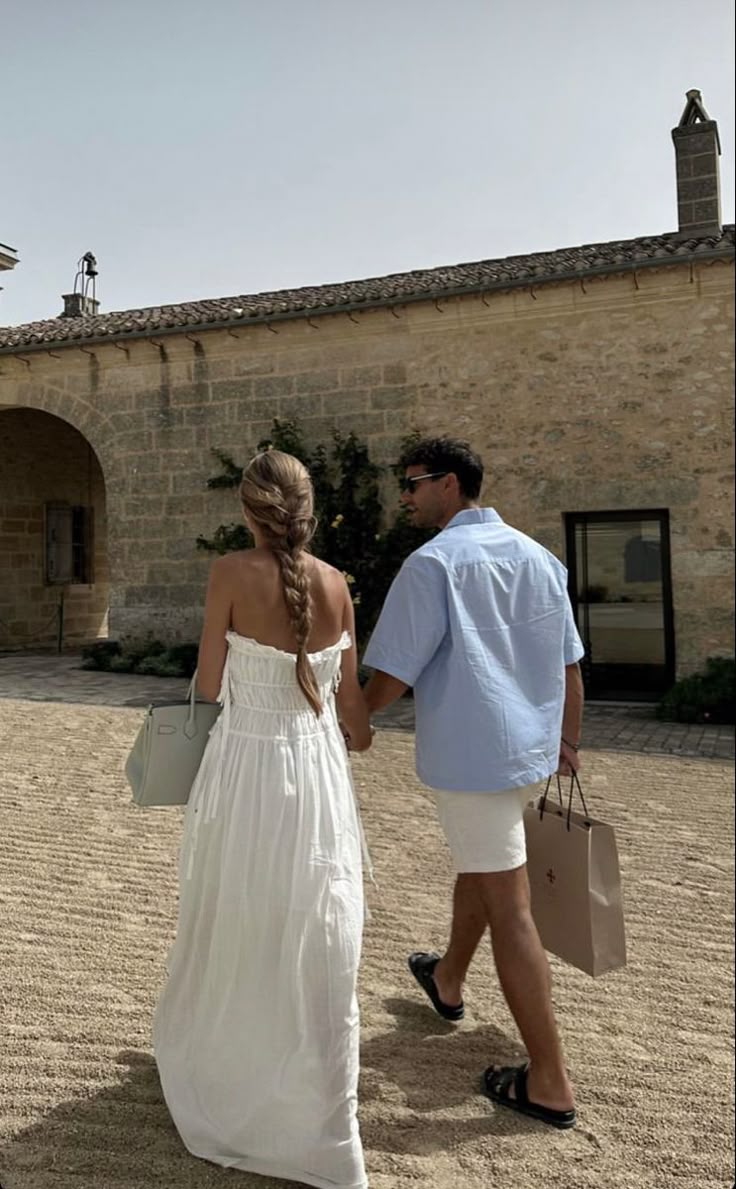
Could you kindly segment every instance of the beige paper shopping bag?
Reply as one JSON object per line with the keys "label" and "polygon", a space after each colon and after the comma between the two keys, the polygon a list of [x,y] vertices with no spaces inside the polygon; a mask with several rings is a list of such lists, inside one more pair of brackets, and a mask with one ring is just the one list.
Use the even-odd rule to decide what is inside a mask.
{"label": "beige paper shopping bag", "polygon": [[[573,777],[567,805],[563,805],[558,781],[558,804],[548,799],[549,781],[545,793],[527,806],[524,813],[527,848],[527,861],[533,916],[544,948],[587,974],[597,976],[626,964],[626,950],[620,874],[615,834],[611,826],[588,815],[577,778]],[[572,811],[572,797],[575,784],[582,800],[583,813]]]}

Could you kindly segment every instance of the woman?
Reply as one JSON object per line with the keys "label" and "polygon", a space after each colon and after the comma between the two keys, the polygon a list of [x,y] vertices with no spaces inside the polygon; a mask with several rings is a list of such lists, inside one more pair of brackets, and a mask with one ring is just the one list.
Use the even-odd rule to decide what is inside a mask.
{"label": "woman", "polygon": [[364,1189],[367,1184],[357,1123],[358,1029],[356,982],[363,917],[360,829],[340,722],[354,750],[368,749],[372,733],[358,681],[352,603],[342,574],[307,553],[315,525],[311,482],[304,466],[290,455],[273,450],[256,455],[244,473],[240,494],[245,519],[256,548],[219,557],[210,572],[196,686],[204,698],[221,700],[223,709],[209,743],[187,807],[180,865],[180,905],[177,937],[170,956],[168,981],[155,1013],[154,1046],[165,1098],[184,1143],[193,1154],[224,1165],[332,1189]]}

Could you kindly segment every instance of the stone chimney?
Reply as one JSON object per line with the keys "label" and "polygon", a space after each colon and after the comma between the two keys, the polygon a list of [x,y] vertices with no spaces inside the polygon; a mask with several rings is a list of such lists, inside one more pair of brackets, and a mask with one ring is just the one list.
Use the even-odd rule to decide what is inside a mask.
{"label": "stone chimney", "polygon": [[95,315],[98,311],[100,302],[94,298],[80,293],[76,292],[71,294],[62,295],[62,299],[64,303],[64,308],[59,317],[70,318],[87,317]]}
{"label": "stone chimney", "polygon": [[700,91],[692,89],[686,92],[687,102],[678,126],[672,130],[676,161],[678,212],[678,238],[685,239],[720,236],[722,229],[720,203],[719,158],[721,151],[717,123],[709,117],[703,105]]}
{"label": "stone chimney", "polygon": [[95,288],[98,271],[96,259],[92,252],[85,252],[78,262],[73,292],[62,296],[64,308],[59,317],[70,318],[91,317],[97,313],[99,308],[99,302],[96,298]]}

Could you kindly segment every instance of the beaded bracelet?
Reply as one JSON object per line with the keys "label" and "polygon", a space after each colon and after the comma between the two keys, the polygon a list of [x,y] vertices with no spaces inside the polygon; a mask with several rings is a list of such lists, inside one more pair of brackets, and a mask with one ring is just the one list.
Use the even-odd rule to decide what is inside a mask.
{"label": "beaded bracelet", "polygon": [[573,751],[578,752],[579,750],[579,744],[577,745],[569,741],[563,737],[561,737],[561,742],[572,749]]}

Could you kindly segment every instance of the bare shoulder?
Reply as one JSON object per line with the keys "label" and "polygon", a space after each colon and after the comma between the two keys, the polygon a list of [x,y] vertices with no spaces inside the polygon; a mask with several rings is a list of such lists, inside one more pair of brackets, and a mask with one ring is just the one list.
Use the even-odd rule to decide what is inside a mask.
{"label": "bare shoulder", "polygon": [[313,576],[325,584],[325,586],[334,590],[347,589],[347,584],[343,573],[328,563],[316,557],[310,555],[310,567]]}
{"label": "bare shoulder", "polygon": [[214,558],[211,563],[210,567],[210,571],[213,575],[222,576],[230,572],[234,564],[235,554],[231,553],[225,553]]}
{"label": "bare shoulder", "polygon": [[232,570],[239,571],[244,567],[257,568],[274,561],[274,554],[270,549],[253,547],[248,549],[233,551],[223,555],[219,560],[228,565]]}
{"label": "bare shoulder", "polygon": [[210,569],[211,581],[226,583],[238,575],[242,574],[244,568],[252,568],[253,564],[252,554],[255,550],[242,550],[229,552],[219,556],[213,560]]}

